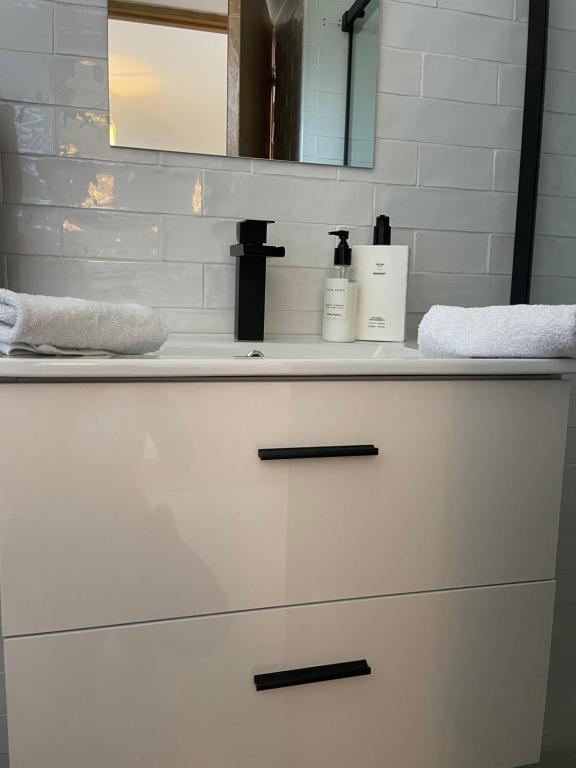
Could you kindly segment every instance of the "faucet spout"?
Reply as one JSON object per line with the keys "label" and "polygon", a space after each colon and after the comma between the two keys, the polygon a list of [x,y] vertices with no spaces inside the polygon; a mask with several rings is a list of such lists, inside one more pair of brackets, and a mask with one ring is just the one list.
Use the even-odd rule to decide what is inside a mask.
{"label": "faucet spout", "polygon": [[267,225],[274,222],[255,220],[246,220],[238,223],[237,228],[238,243],[231,246],[230,250],[231,256],[236,257],[235,339],[242,341],[262,341],[264,337],[265,294],[266,280],[266,258],[271,257],[282,257],[286,254],[284,247],[266,245]]}

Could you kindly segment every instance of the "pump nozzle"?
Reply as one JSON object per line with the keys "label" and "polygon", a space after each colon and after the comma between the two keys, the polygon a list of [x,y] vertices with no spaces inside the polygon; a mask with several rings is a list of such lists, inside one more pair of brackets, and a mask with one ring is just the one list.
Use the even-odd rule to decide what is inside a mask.
{"label": "pump nozzle", "polygon": [[334,252],[334,265],[343,265],[347,266],[351,265],[351,249],[347,241],[349,235],[349,231],[343,230],[337,230],[328,233],[334,235],[340,238],[340,241]]}

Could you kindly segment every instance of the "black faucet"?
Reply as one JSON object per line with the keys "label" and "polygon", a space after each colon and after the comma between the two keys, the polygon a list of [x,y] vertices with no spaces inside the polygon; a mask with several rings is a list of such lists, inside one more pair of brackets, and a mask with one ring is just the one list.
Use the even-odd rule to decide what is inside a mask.
{"label": "black faucet", "polygon": [[267,233],[267,225],[274,221],[244,220],[237,223],[238,243],[231,246],[230,255],[237,258],[236,267],[235,335],[236,340],[262,341],[264,337],[265,292],[266,278],[266,257],[282,257],[286,254],[284,247],[266,245]]}

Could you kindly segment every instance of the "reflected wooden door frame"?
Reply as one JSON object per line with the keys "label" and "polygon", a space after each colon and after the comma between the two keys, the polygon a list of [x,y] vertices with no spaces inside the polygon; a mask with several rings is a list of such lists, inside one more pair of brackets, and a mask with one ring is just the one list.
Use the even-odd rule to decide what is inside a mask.
{"label": "reflected wooden door frame", "polygon": [[108,15],[110,19],[143,23],[164,26],[169,26],[224,34],[228,34],[228,19],[226,15],[202,12],[151,4],[140,2],[128,2],[124,0],[108,0]]}

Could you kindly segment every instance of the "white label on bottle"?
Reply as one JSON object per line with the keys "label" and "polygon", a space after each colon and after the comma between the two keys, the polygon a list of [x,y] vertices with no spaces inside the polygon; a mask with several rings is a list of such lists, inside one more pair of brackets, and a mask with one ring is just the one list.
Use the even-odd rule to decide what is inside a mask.
{"label": "white label on bottle", "polygon": [[329,278],[326,280],[324,313],[326,318],[333,320],[347,320],[349,309],[349,289],[350,283],[348,279],[344,278]]}
{"label": "white label on bottle", "polygon": [[382,330],[386,328],[386,318],[379,316],[370,316],[368,319],[368,327],[371,329],[377,329]]}

